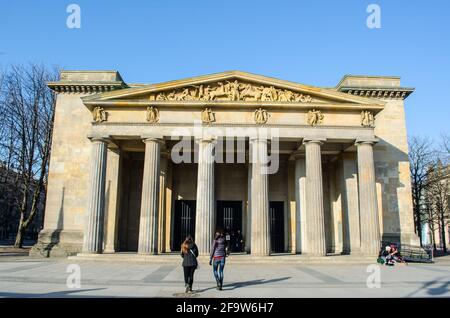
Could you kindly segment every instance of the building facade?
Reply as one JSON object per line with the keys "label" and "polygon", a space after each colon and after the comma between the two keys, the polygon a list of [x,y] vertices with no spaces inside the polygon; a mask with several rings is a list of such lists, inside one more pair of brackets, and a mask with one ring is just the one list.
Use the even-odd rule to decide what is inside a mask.
{"label": "building facade", "polygon": [[62,71],[60,81],[49,83],[49,87],[58,93],[55,120],[44,227],[31,253],[39,255],[71,255],[77,253],[118,253],[124,251],[145,254],[157,254],[178,251],[186,234],[194,235],[201,254],[208,254],[214,232],[218,227],[243,235],[245,250],[253,255],[284,253],[316,255],[345,254],[377,254],[382,240],[418,245],[413,222],[404,101],[414,89],[401,87],[399,77],[345,76],[337,86],[332,88],[315,87],[239,71],[233,71],[154,84],[126,84],[116,71]]}

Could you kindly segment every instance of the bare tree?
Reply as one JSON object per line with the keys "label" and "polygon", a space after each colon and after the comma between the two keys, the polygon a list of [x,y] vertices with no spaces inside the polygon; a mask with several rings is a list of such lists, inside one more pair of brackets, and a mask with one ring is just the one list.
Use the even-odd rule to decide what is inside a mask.
{"label": "bare tree", "polygon": [[444,165],[440,159],[437,159],[435,165],[430,168],[429,180],[426,192],[426,197],[427,207],[425,217],[431,231],[434,249],[437,249],[435,235],[437,229],[439,232],[441,245],[444,253],[447,252],[446,239],[446,228],[450,221],[450,171],[449,167]]}
{"label": "bare tree", "polygon": [[442,133],[441,136],[440,146],[438,152],[439,150],[439,154],[442,161],[445,165],[449,165],[450,163],[450,135],[446,133]]}
{"label": "bare tree", "polygon": [[0,113],[2,117],[0,128],[0,155],[5,163],[6,173],[11,174],[7,178],[14,178],[12,187],[16,187],[13,203],[20,213],[18,228],[14,246],[22,248],[25,231],[33,221],[40,203],[45,195],[45,186],[47,178],[54,118],[55,96],[46,85],[46,81],[55,80],[57,76],[55,71],[48,71],[45,67],[32,64],[26,67],[20,66],[13,66],[5,73],[0,105]]}
{"label": "bare tree", "polygon": [[409,146],[409,152],[410,170],[412,189],[413,209],[414,219],[416,231],[420,238],[421,243],[422,241],[422,234],[421,232],[423,220],[422,220],[425,196],[425,191],[427,186],[429,170],[430,166],[432,166],[434,157],[433,146],[432,142],[427,138],[414,136],[408,140]]}

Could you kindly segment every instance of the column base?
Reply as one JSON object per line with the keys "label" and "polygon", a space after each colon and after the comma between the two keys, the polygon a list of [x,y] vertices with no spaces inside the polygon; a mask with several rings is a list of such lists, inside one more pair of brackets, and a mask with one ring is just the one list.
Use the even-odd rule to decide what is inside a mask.
{"label": "column base", "polygon": [[377,258],[378,256],[378,252],[376,253],[368,253],[360,251],[351,251],[348,255],[352,256],[361,257],[373,257]]}
{"label": "column base", "polygon": [[105,247],[104,251],[103,252],[103,253],[110,254],[116,253],[116,250],[114,248],[110,247]]}
{"label": "column base", "polygon": [[270,253],[250,253],[251,256],[260,257],[266,257],[270,256]]}
{"label": "column base", "polygon": [[326,252],[325,254],[314,253],[304,252],[300,254],[303,255],[306,257],[327,257],[327,256]]}
{"label": "column base", "polygon": [[154,252],[139,252],[136,254],[141,255],[157,255],[160,253]]}
{"label": "column base", "polygon": [[37,243],[31,248],[29,255],[31,257],[41,258],[54,257],[66,257],[74,255],[81,252],[83,243],[83,232],[75,230],[46,229],[45,229],[43,229],[39,234]]}

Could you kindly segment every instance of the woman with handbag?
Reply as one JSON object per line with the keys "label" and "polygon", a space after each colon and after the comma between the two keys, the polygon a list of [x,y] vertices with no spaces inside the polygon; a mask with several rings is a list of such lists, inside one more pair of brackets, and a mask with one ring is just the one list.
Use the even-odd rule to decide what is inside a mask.
{"label": "woman with handbag", "polygon": [[197,256],[198,258],[198,249],[191,235],[188,235],[181,246],[181,257],[183,258],[182,267],[183,265],[185,284],[185,292],[192,292],[192,288],[194,276],[194,272],[198,266]]}
{"label": "woman with handbag", "polygon": [[212,265],[213,269],[213,273],[215,277],[217,285],[217,290],[222,290],[224,274],[223,274],[225,263],[225,259],[228,255],[229,251],[227,247],[227,243],[225,238],[221,231],[217,231],[215,235],[211,250],[210,259],[209,265]]}

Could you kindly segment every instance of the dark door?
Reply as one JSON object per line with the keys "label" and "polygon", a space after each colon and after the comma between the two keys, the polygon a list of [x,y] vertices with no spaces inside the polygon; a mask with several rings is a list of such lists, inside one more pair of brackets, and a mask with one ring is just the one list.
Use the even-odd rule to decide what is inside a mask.
{"label": "dark door", "polygon": [[242,249],[239,243],[238,236],[238,230],[241,231],[242,236],[242,201],[217,201],[217,211],[216,226],[218,229],[222,229],[230,234],[231,251],[235,252],[239,251],[239,253]]}
{"label": "dark door", "polygon": [[124,189],[121,194],[120,207],[118,236],[119,244],[119,251],[130,251],[137,252],[138,250],[139,231],[142,183],[143,177],[144,159],[141,153],[134,153],[124,152],[124,155],[122,159],[121,168],[123,172],[121,178],[121,188]]}
{"label": "dark door", "polygon": [[280,201],[271,201],[269,211],[270,225],[271,247],[271,252],[276,253],[284,252],[284,202]]}
{"label": "dark door", "polygon": [[185,238],[189,235],[195,236],[195,226],[196,204],[196,200],[175,200],[174,223],[174,229],[172,245],[172,251],[180,251],[181,245]]}

